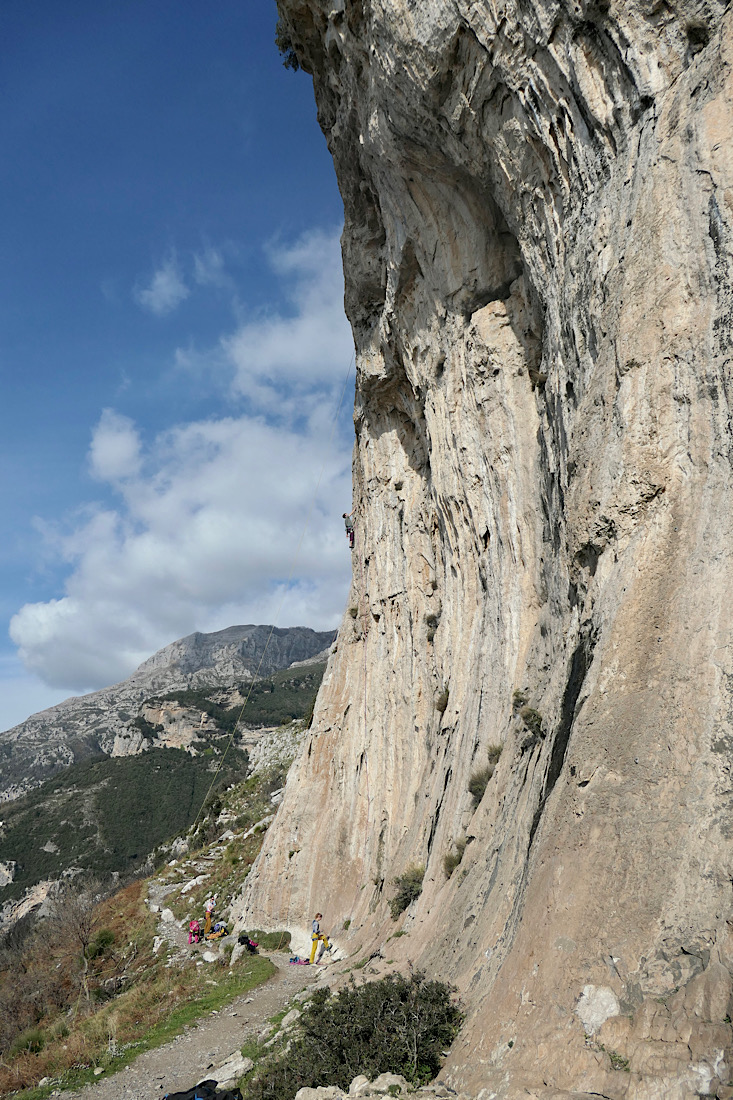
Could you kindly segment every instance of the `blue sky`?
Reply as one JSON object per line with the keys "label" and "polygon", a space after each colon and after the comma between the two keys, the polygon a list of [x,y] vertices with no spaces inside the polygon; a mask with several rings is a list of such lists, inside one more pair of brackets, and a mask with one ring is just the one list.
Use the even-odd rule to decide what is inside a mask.
{"label": "blue sky", "polygon": [[[343,313],[339,237],[343,212],[331,161],[317,123],[310,78],[284,69],[274,46],[275,0],[202,1],[4,0],[0,12],[3,45],[0,190],[4,262],[0,267],[0,507],[5,527],[0,546],[0,730],[72,693],[97,688],[124,676],[154,650],[188,632],[253,621],[322,628],[337,624],[351,568],[339,517],[350,504],[352,373],[339,420],[333,420],[354,349]],[[294,564],[294,554],[313,500],[312,520]]]}

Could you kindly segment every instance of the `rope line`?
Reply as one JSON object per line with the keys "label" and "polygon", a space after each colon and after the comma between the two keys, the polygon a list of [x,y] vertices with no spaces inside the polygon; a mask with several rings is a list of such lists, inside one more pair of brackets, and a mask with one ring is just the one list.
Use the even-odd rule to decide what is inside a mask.
{"label": "rope line", "polygon": [[[294,554],[290,571],[277,612],[269,633],[256,671],[219,764],[191,828],[195,829],[201,817],[207,801],[216,784],[228,753],[233,743],[244,712],[256,683],[271,640],[288,594],[303,543],[315,506],[318,493],[328,459],[324,458],[303,527]],[[327,446],[333,441],[347,386],[355,360],[354,353],[352,355],[342,388],[337,410],[333,418],[331,430]]]}

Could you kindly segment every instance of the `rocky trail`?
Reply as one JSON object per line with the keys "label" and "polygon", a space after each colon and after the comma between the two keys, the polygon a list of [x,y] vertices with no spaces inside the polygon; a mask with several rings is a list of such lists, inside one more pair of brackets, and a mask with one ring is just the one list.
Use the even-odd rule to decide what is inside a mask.
{"label": "rocky trail", "polygon": [[323,968],[289,967],[287,954],[274,954],[270,957],[278,968],[276,974],[262,986],[234,1000],[217,1012],[187,1028],[174,1040],[156,1049],[144,1053],[133,1063],[117,1073],[76,1091],[63,1094],[70,1100],[144,1100],[148,1097],[160,1097],[170,1092],[182,1091],[211,1076],[234,1055],[238,1055],[241,1047],[246,1040],[257,1038],[267,1027],[269,1019],[284,1008],[295,996],[323,975]]}

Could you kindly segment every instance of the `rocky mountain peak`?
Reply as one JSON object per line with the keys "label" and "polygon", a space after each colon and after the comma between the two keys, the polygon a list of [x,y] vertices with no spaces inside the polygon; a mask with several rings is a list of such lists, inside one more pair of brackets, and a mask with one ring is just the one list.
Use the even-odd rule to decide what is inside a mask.
{"label": "rocky mountain peak", "polygon": [[[35,715],[0,735],[0,750],[3,760],[0,800],[17,797],[61,768],[99,752],[119,756],[142,752],[147,743],[144,731],[148,729],[144,703],[154,697],[179,690],[202,688],[230,689],[252,680],[256,675],[265,676],[296,663],[312,659],[324,661],[336,631],[317,632],[305,627],[282,628],[244,624],[211,633],[196,632],[166,646],[144,662],[126,680],[90,694],[72,698]],[[175,708],[175,719],[183,716],[183,730],[175,730],[174,744],[186,744],[191,736],[182,707]],[[172,713],[169,722],[176,724]]]}

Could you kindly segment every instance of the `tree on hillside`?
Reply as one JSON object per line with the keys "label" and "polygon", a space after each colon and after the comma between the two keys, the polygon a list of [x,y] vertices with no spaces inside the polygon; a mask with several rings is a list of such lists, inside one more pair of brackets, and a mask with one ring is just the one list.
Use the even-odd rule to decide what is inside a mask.
{"label": "tree on hillside", "polygon": [[98,904],[104,894],[98,880],[88,880],[85,884],[67,883],[59,884],[53,897],[44,929],[49,939],[49,948],[55,959],[72,961],[79,969],[81,990],[87,1004],[91,1001],[88,979],[91,950],[99,925]]}

